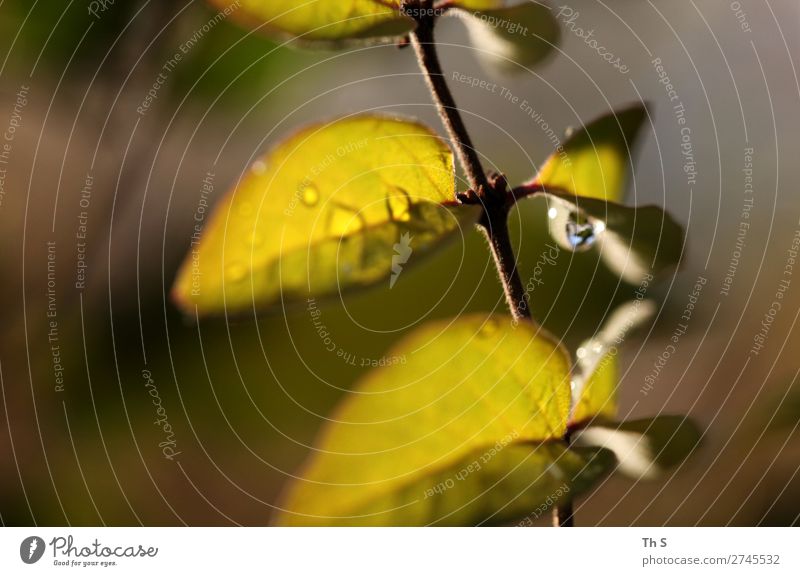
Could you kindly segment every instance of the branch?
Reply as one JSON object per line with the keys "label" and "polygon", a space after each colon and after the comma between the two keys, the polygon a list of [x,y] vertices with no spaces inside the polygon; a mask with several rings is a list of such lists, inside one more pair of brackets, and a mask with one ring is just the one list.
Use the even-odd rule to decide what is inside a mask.
{"label": "branch", "polygon": [[488,181],[480,161],[443,74],[434,42],[433,27],[435,21],[433,17],[422,16],[418,20],[418,25],[416,29],[411,35],[411,41],[428,85],[436,103],[438,111],[450,138],[454,144],[459,161],[463,168],[472,187],[479,196],[488,189]]}
{"label": "branch", "polygon": [[[482,203],[484,211],[479,224],[490,245],[511,314],[515,321],[532,321],[527,294],[518,272],[516,260],[507,223],[509,209],[516,201],[518,195],[530,195],[538,190],[509,191],[504,176],[496,175],[487,177],[442,71],[434,40],[434,26],[436,19],[433,0],[404,0],[403,9],[413,8],[418,27],[409,36],[441,119],[455,148],[460,163],[468,178],[472,191],[457,196],[461,202]],[[571,500],[554,509],[554,526],[573,527],[573,512]],[[568,434],[564,439],[569,445]]]}

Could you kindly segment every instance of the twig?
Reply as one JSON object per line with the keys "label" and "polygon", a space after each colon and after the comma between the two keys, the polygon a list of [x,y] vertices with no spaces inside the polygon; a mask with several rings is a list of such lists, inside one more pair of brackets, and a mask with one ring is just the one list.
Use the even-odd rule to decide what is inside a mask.
{"label": "twig", "polygon": [[[517,321],[532,321],[526,290],[519,275],[507,222],[509,208],[515,203],[517,196],[513,191],[509,191],[504,177],[498,175],[486,176],[481,163],[443,73],[434,41],[434,25],[436,19],[433,0],[406,0],[403,5],[412,14],[416,14],[417,28],[411,33],[410,38],[425,78],[437,106],[438,113],[456,149],[456,154],[474,191],[457,195],[460,202],[479,203],[483,205],[483,215],[479,223],[489,243],[512,316]],[[553,525],[560,527],[573,527],[573,510],[571,501],[566,501],[553,510]],[[519,196],[528,195],[536,191],[519,190]],[[569,445],[569,436],[563,440]]]}

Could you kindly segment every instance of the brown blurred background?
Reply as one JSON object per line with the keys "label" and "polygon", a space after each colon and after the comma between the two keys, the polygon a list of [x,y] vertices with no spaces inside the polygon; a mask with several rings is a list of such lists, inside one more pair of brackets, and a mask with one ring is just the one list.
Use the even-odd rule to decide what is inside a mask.
{"label": "brown blurred background", "polygon": [[[0,373],[0,521],[7,525],[169,525],[266,524],[281,487],[302,462],[322,422],[366,368],[349,366],[324,348],[303,308],[237,321],[183,319],[165,296],[188,245],[205,178],[212,172],[216,201],[251,162],[283,134],[308,121],[372,109],[414,116],[440,128],[412,54],[387,45],[334,52],[297,52],[224,22],[196,38],[215,12],[200,1],[118,1],[96,19],[87,14],[87,2],[5,0],[0,7],[0,120],[6,163],[0,163]],[[576,506],[579,525],[797,525],[800,505],[799,383],[800,266],[791,281],[758,355],[750,350],[777,293],[793,238],[800,228],[798,181],[800,6],[794,2],[656,2],[575,0],[576,21],[629,66],[628,75],[610,66],[569,29],[563,29],[562,52],[539,67],[513,76],[492,75],[481,68],[460,21],[445,19],[439,29],[444,69],[496,82],[532,104],[558,132],[633,101],[648,100],[653,121],[643,136],[627,201],[662,205],[686,226],[689,239],[682,268],[648,294],[663,304],[653,328],[630,340],[624,354],[621,415],[632,418],[660,413],[689,413],[705,428],[705,441],[699,452],[661,483],[635,483],[614,476]],[[505,307],[484,241],[475,233],[408,272],[391,292],[384,285],[322,306],[323,317],[338,345],[360,358],[377,359],[409,328],[426,319]],[[631,298],[633,290],[603,270],[594,254],[580,254],[547,269],[544,290],[533,304],[537,319],[572,345],[591,334],[614,303]],[[552,149],[546,134],[522,110],[493,93],[450,81],[487,166],[497,166],[515,183],[529,177]],[[524,278],[546,243],[542,206],[531,202],[512,218]],[[680,130],[654,66],[659,57],[685,109],[697,178],[689,189]],[[649,392],[644,385],[679,322],[698,277],[707,279],[686,330]],[[145,98],[168,60],[193,36],[197,42],[164,80],[146,110]],[[753,203],[747,233],[739,235],[745,201],[745,153],[752,147]],[[155,425],[154,389],[173,433],[167,446],[180,454],[165,459],[163,426]],[[722,287],[739,252],[728,294]]]}

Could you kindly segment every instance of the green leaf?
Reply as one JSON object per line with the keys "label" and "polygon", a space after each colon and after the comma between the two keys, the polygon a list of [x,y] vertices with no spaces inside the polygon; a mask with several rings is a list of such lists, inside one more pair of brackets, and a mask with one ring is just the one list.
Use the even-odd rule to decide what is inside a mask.
{"label": "green leaf", "polygon": [[557,150],[546,162],[537,175],[527,186],[561,189],[572,196],[603,199],[618,202],[624,198],[626,176],[632,161],[631,153],[635,140],[646,117],[646,107],[638,104],[627,109],[605,115],[573,133],[564,145],[562,150]]}
{"label": "green leaf", "polygon": [[624,303],[615,309],[595,336],[583,342],[576,351],[576,366],[573,371],[572,387],[573,403],[572,423],[579,423],[599,418],[614,418],[617,414],[617,390],[619,383],[618,356],[619,348],[631,332],[648,321],[655,314],[656,305],[651,300],[634,300]]}
{"label": "green leaf", "polygon": [[457,7],[469,10],[484,10],[503,7],[506,2],[505,0],[454,0],[453,4]]}
{"label": "green leaf", "polygon": [[545,195],[549,206],[548,213],[551,236],[563,248],[573,251],[581,251],[596,247],[607,266],[631,284],[636,285],[678,265],[682,255],[684,243],[684,229],[658,206],[629,207],[595,198],[577,197],[550,187]]}
{"label": "green leaf", "polygon": [[452,154],[447,145],[428,128],[413,122],[376,115],[362,115],[309,127],[291,136],[256,163],[216,208],[198,244],[187,257],[173,288],[174,301],[187,312],[206,314],[232,313],[283,303],[333,295],[344,290],[369,286],[412,264],[478,217],[479,207],[454,206],[454,170]]}
{"label": "green leaf", "polygon": [[231,17],[271,34],[299,39],[303,41],[337,45],[344,41],[383,38],[402,36],[415,28],[415,21],[399,12],[399,0],[209,0],[218,8],[229,13]]}
{"label": "green leaf", "polygon": [[[300,478],[291,485],[279,522],[285,524],[383,524],[476,523],[499,511],[494,503],[508,503],[516,494],[491,494],[475,512],[467,514],[469,499],[503,479],[511,462],[540,472],[527,478],[532,490],[523,497],[527,514],[532,501],[543,500],[552,484],[550,478],[537,483],[542,470],[569,484],[584,455],[564,454],[552,470],[547,464],[557,462],[558,448],[535,448],[536,444],[564,436],[570,401],[567,354],[539,328],[529,323],[514,325],[508,316],[469,316],[426,325],[405,338],[391,354],[409,357],[408,363],[372,370],[332,416]],[[426,492],[451,478],[456,488],[444,498],[425,498]],[[469,487],[455,475],[477,458],[482,467],[465,473],[472,478]],[[512,480],[518,487],[522,477]]]}
{"label": "green leaf", "polygon": [[539,62],[551,53],[560,38],[560,28],[549,7],[535,3],[527,2],[516,6],[480,11],[462,11],[472,42],[477,48],[477,53],[482,62],[491,69],[500,69],[505,72],[518,72]]}
{"label": "green leaf", "polygon": [[579,430],[573,434],[573,441],[576,446],[591,447],[600,447],[613,451],[619,461],[618,468],[620,472],[636,479],[655,479],[662,475],[667,469],[680,463],[695,449],[701,440],[702,434],[698,426],[685,416],[660,416],[653,418],[605,425],[593,426]]}

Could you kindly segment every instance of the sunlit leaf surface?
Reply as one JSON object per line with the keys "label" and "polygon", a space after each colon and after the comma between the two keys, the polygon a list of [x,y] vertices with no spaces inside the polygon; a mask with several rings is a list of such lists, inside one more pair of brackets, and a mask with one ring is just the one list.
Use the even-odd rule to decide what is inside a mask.
{"label": "sunlit leaf surface", "polygon": [[[455,524],[480,522],[495,514],[507,517],[497,504],[509,504],[529,484],[530,492],[520,496],[528,514],[534,502],[546,498],[554,483],[569,483],[582,467],[583,457],[553,446],[534,448],[543,441],[561,438],[565,432],[570,400],[567,356],[541,329],[531,324],[512,325],[511,318],[475,316],[429,324],[407,337],[392,354],[409,356],[408,363],[375,370],[364,379],[332,416],[300,478],[291,485],[279,522],[291,524]],[[517,464],[525,468],[526,473],[506,479],[513,490],[489,495],[473,507],[471,500],[501,481]],[[469,481],[455,476],[477,460],[478,464],[463,474]],[[454,485],[439,495],[435,487]]]}
{"label": "sunlit leaf surface", "polygon": [[576,351],[576,366],[573,370],[572,389],[574,407],[571,422],[587,421],[597,418],[614,418],[617,414],[617,390],[619,383],[618,356],[620,350],[632,331],[649,320],[655,312],[655,304],[649,300],[635,300],[624,304],[615,309],[595,336],[583,342]]}
{"label": "sunlit leaf surface", "polygon": [[217,206],[199,244],[190,251],[173,288],[174,299],[186,312],[210,313],[235,312],[313,297],[335,295],[344,290],[368,286],[388,278],[400,268],[411,266],[442,241],[477,219],[479,207],[443,206],[454,198],[454,171],[452,153],[445,143],[427,128],[414,122],[381,116],[363,115],[311,126],[290,137],[255,163],[223,201]]}
{"label": "sunlit leaf surface", "polygon": [[476,48],[476,53],[490,70],[496,68],[508,72],[519,72],[539,62],[550,53],[560,37],[560,29],[550,9],[545,5],[525,2],[511,7],[476,11],[462,11],[473,44]]}
{"label": "sunlit leaf surface", "polygon": [[456,7],[473,10],[484,10],[503,7],[507,2],[504,0],[455,0],[453,3]]}
{"label": "sunlit leaf surface", "polygon": [[624,197],[626,177],[633,160],[631,155],[635,140],[646,117],[645,106],[637,105],[630,108],[603,116],[573,133],[564,145],[563,149],[554,152],[529,185],[560,189],[572,195],[620,202]]}
{"label": "sunlit leaf surface", "polygon": [[601,447],[613,452],[619,462],[617,470],[636,479],[656,479],[669,468],[682,462],[698,446],[702,435],[697,425],[685,416],[660,416],[647,419],[593,426],[578,431],[572,436],[576,446]]}
{"label": "sunlit leaf surface", "polygon": [[262,31],[289,37],[297,37],[304,41],[336,44],[340,41],[401,36],[414,28],[415,22],[401,13],[398,8],[399,2],[392,0],[209,0],[221,10],[228,10],[234,19],[248,23]]}
{"label": "sunlit leaf surface", "polygon": [[631,284],[638,284],[649,277],[674,268],[680,263],[684,242],[683,228],[658,206],[629,207],[595,198],[578,197],[550,188],[546,195],[549,207],[548,212],[551,235],[560,246],[571,251],[584,251],[596,246],[608,267]]}

